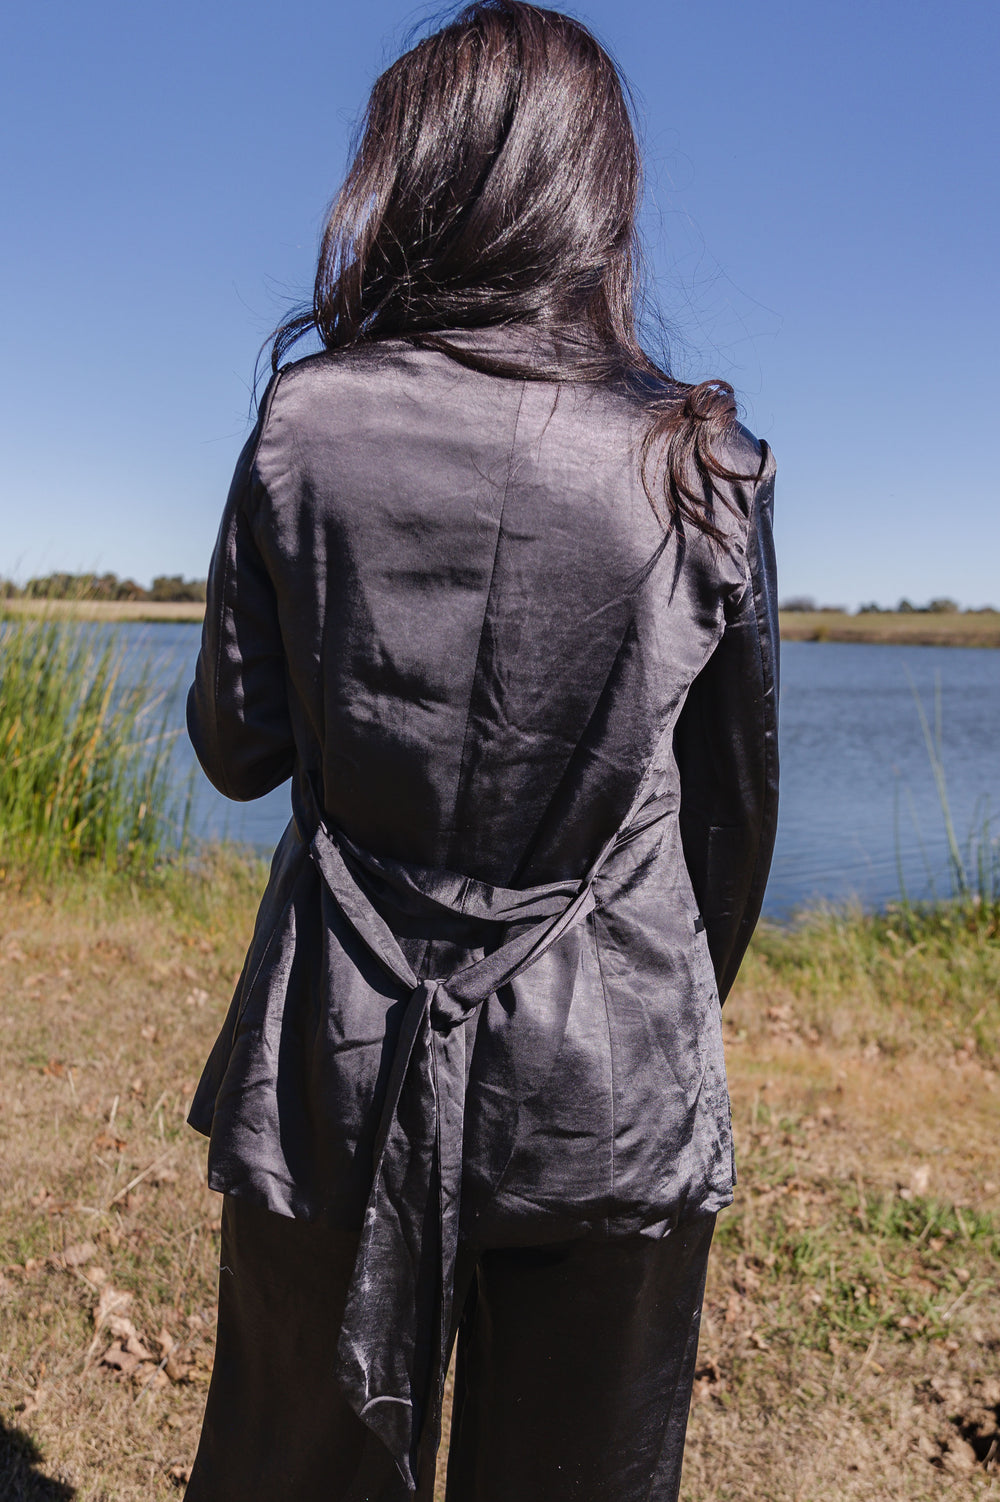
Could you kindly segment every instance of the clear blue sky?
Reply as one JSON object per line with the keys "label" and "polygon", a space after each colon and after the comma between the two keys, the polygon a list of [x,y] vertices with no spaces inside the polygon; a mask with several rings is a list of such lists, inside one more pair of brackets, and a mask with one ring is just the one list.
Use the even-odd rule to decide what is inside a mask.
{"label": "clear blue sky", "polygon": [[[992,0],[760,0],[691,5],[595,0],[576,11],[612,49],[640,95],[647,144],[652,262],[682,375],[725,375],[739,390],[749,424],[770,441],[779,459],[778,535],[782,595],[808,593],[833,604],[950,594],[965,605],[1000,601],[997,264],[1000,230],[996,179],[1000,9]],[[246,432],[250,377],[258,345],[289,302],[308,292],[323,212],[344,170],[349,133],[371,84],[419,13],[386,0],[346,3],[175,0],[169,6],[122,0],[40,0],[15,8],[3,25],[0,65],[5,230],[0,251],[6,343],[0,398],[3,489],[0,574],[105,568],[148,582],[154,573],[204,574],[233,464]]]}

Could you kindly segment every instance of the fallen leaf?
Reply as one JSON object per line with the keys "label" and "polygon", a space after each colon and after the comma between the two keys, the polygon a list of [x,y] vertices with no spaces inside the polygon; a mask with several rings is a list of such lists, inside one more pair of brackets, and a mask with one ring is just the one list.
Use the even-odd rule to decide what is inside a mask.
{"label": "fallen leaf", "polygon": [[176,1383],[188,1380],[194,1363],[184,1361],[172,1352],[167,1356],[164,1366],[164,1370],[169,1380]]}
{"label": "fallen leaf", "polygon": [[120,1152],[127,1146],[127,1140],[119,1138],[116,1134],[103,1131],[94,1139],[94,1147],[99,1149],[103,1148],[110,1149]]}
{"label": "fallen leaf", "polygon": [[101,1364],[120,1371],[127,1376],[131,1375],[139,1365],[139,1358],[136,1354],[126,1351],[119,1342],[116,1342],[106,1350],[100,1359]]}
{"label": "fallen leaf", "polygon": [[85,1263],[90,1261],[97,1256],[97,1246],[92,1242],[87,1241],[80,1243],[75,1243],[65,1248],[61,1254],[63,1263],[70,1268],[80,1267]]}
{"label": "fallen leaf", "polygon": [[740,1257],[737,1261],[736,1272],[734,1280],[737,1291],[743,1294],[753,1293],[760,1288],[760,1276],[754,1268],[748,1264],[744,1258]]}
{"label": "fallen leaf", "polygon": [[717,1362],[711,1357],[700,1362],[696,1368],[693,1392],[695,1402],[703,1402],[719,1395],[725,1390],[726,1384]]}
{"label": "fallen leaf", "polygon": [[101,1290],[98,1302],[93,1311],[94,1324],[98,1329],[113,1315],[121,1315],[131,1301],[132,1296],[130,1292],[116,1289],[110,1284],[106,1284]]}
{"label": "fallen leaf", "polygon": [[943,1460],[946,1467],[955,1471],[965,1473],[975,1469],[977,1464],[977,1459],[975,1451],[971,1445],[959,1436],[952,1436],[947,1439]]}
{"label": "fallen leaf", "polygon": [[909,1186],[914,1195],[925,1196],[930,1185],[931,1171],[929,1164],[920,1164],[913,1168],[910,1174]]}
{"label": "fallen leaf", "polygon": [[146,1347],[131,1320],[121,1313],[108,1313],[107,1325],[111,1335],[124,1344],[124,1352],[140,1361],[154,1361],[153,1355]]}
{"label": "fallen leaf", "polygon": [[743,1313],[743,1301],[735,1290],[729,1293],[725,1314],[725,1323],[731,1325],[739,1323]]}
{"label": "fallen leaf", "polygon": [[48,1396],[48,1389],[44,1384],[40,1384],[33,1393],[19,1408],[19,1412],[22,1417],[28,1417],[34,1414],[42,1407]]}
{"label": "fallen leaf", "polygon": [[83,1270],[82,1276],[96,1288],[99,1288],[107,1282],[109,1275],[107,1271],[99,1265],[96,1264]]}

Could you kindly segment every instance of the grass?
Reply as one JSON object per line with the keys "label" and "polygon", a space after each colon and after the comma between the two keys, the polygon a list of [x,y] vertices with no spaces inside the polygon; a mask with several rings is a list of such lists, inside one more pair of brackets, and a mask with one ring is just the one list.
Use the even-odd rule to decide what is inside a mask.
{"label": "grass", "polygon": [[[788,929],[762,928],[724,1015],[741,1181],[736,1205],[721,1217],[707,1291],[683,1502],[818,1502],[979,1497],[995,1490],[1000,1390],[1000,1312],[994,1286],[1000,1243],[1000,1169],[997,1164],[1000,956],[994,915],[973,906],[884,914],[814,914]],[[0,1493],[14,1502],[61,1496],[84,1502],[151,1502],[177,1496],[194,1451],[212,1357],[219,1203],[204,1185],[204,1144],[184,1124],[188,1101],[242,961],[264,869],[234,852],[208,852],[200,866],[174,865],[142,883],[94,869],[5,884],[0,948],[0,1057],[8,1086],[0,1111],[5,1186],[0,1215]]]}
{"label": "grass", "polygon": [[[1000,1062],[1000,1032],[996,998],[1000,990],[1000,910],[974,903],[947,902],[921,909],[892,907],[882,914],[847,909],[811,912],[787,927],[762,924],[741,975],[741,992],[755,996],[761,1004],[746,1024],[753,1036],[785,1028],[812,1042],[841,1047],[847,1039],[886,1059],[915,1054],[937,1056],[942,1048],[985,1060],[993,1068]],[[727,1009],[727,1022],[740,1015],[740,1004]]]}
{"label": "grass", "polygon": [[[152,1498],[178,1495],[171,1469],[188,1465],[211,1366],[219,1205],[205,1185],[204,1143],[184,1124],[190,1096],[237,971],[264,871],[259,864],[232,853],[207,858],[197,870],[174,865],[144,883],[99,870],[63,872],[53,883],[30,878],[3,890],[3,932],[0,941],[0,1050],[7,1087],[0,1116],[5,1183],[0,1221],[0,1385],[7,1440],[0,1441],[0,1494],[14,1502],[50,1495],[40,1478],[59,1483],[79,1498]],[[144,1358],[137,1376],[101,1363],[110,1346],[127,1349],[131,1334],[114,1320],[127,1319]],[[123,1296],[99,1326],[94,1314],[110,1291]],[[29,1444],[46,1459],[31,1462]]]}
{"label": "grass", "polygon": [[147,671],[140,672],[131,686],[124,681],[125,649],[111,634],[80,624],[48,618],[13,620],[0,627],[0,861],[29,866],[48,876],[61,866],[94,863],[110,868],[150,869],[176,841],[183,821],[176,803],[170,775],[171,733],[167,726],[163,701],[149,696]]}
{"label": "grass", "polygon": [[856,615],[837,611],[781,612],[779,618],[781,635],[783,640],[860,642],[894,644],[982,647],[1000,647],[1000,611],[986,610],[948,613],[900,612],[875,612]]}
{"label": "grass", "polygon": [[[122,661],[103,634],[73,623],[22,618],[0,627],[0,1062],[9,1085],[0,1101],[0,1496],[13,1502],[154,1502],[178,1495],[194,1453],[213,1352],[220,1203],[205,1187],[205,1144],[184,1124],[191,1096],[241,966],[265,872],[262,864],[234,849],[165,858],[172,826],[165,727],[121,681]],[[905,901],[882,914],[830,909],[759,930],[724,1016],[741,1181],[735,1206],[721,1217],[707,1290],[683,1502],[827,1502],[981,1496],[997,1491],[1000,1436],[1000,1310],[995,1292],[1000,1243],[1000,926],[995,841],[986,826],[971,861],[952,842],[954,899],[921,908]],[[923,723],[932,763],[940,739]]]}
{"label": "grass", "polygon": [[201,622],[204,616],[204,604],[199,602],[129,601],[107,601],[84,599],[58,600],[19,598],[0,600],[0,614],[12,619],[36,618],[40,617],[113,623],[127,622],[166,623]]}

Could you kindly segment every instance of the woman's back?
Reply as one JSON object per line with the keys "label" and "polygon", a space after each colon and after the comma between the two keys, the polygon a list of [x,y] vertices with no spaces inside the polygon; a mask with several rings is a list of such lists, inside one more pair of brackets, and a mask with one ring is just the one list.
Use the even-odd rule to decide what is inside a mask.
{"label": "woman's back", "polygon": [[[756,479],[727,482],[717,511],[723,538],[658,522],[639,478],[643,405],[615,388],[504,379],[393,341],[298,362],[272,383],[233,482],[210,575],[204,642],[188,707],[191,735],[210,777],[230,796],[256,797],[292,774],[295,817],[278,850],[240,987],[195,1098],[191,1121],[213,1137],[209,1173],[214,1187],[349,1228],[360,1223],[400,1014],[356,939],[393,974],[445,978],[503,943],[546,882],[592,896],[598,911],[554,940],[527,970],[494,979],[479,1026],[466,1030],[476,1055],[465,1113],[464,1219],[489,1219],[494,1238],[531,1234],[538,1224],[657,1225],[690,1206],[727,1202],[732,1174],[717,998],[728,989],[759,911],[776,814],[776,694],[770,513],[773,467],[768,450],[734,429],[729,462]],[[540,1205],[536,1153],[544,1143],[554,1190]],[[634,1127],[657,1112],[637,1151]],[[506,1160],[505,1199],[493,1170]]]}
{"label": "woman's back", "polygon": [[[215,779],[235,796],[255,797],[290,773],[292,744],[299,768],[320,774],[324,807],[340,828],[373,852],[510,886],[576,875],[624,818],[643,773],[723,631],[725,604],[742,589],[753,484],[729,486],[733,509],[718,508],[728,536],[721,544],[696,531],[664,533],[643,490],[638,465],[646,410],[637,398],[605,387],[505,379],[465,368],[442,354],[392,341],[304,360],[284,371],[263,402],[261,420],[231,496],[233,564],[226,583],[238,591],[240,622],[219,630],[247,687],[224,703],[207,653],[192,702],[195,740],[211,767],[211,745],[198,732],[218,715],[271,712],[272,722],[253,755],[243,737],[220,730]],[[752,439],[735,435],[731,467],[754,474],[762,461]],[[495,351],[525,338],[500,329],[479,331],[475,342]],[[288,701],[265,681],[288,671]],[[259,576],[262,600],[248,609]]]}

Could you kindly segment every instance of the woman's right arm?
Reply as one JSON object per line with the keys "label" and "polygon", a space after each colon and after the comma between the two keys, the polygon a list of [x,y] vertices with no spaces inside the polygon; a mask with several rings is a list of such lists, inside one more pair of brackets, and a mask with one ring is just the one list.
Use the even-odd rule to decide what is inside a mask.
{"label": "woman's right arm", "polygon": [[686,862],[704,923],[722,1000],[730,990],[760,913],[774,842],[777,817],[778,769],[778,629],[776,579],[772,531],[774,464],[769,448],[762,444],[762,464],[751,507],[747,545],[745,586],[727,607],[724,634],[714,654],[692,686],[677,725],[674,744],[681,782],[680,826]]}
{"label": "woman's right arm", "polygon": [[195,678],[187,699],[187,729],[199,760],[209,779],[226,796],[240,801],[260,797],[287,779],[293,771],[295,748],[287,701],[285,656],[281,636],[274,588],[253,538],[249,514],[257,479],[255,468],[257,449],[275,386],[273,381],[261,404],[259,420],[238,461],[210,565],[205,619]]}

